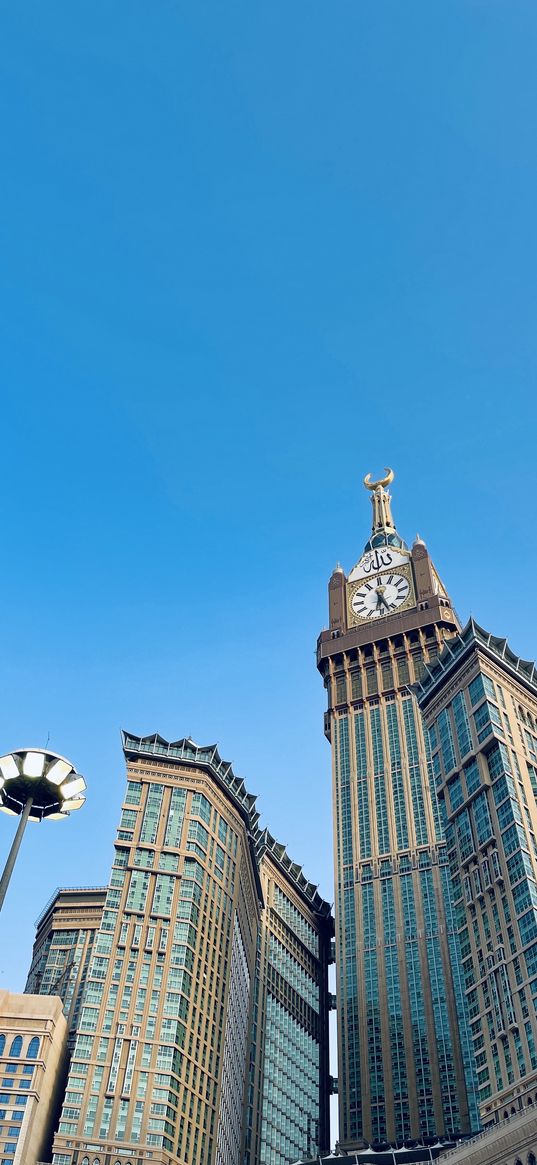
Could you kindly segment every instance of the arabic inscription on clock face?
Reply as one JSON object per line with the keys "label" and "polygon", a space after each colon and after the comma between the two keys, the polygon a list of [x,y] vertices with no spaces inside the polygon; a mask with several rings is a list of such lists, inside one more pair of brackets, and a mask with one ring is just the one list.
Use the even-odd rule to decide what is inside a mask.
{"label": "arabic inscription on clock face", "polygon": [[347,581],[352,582],[362,578],[369,578],[389,569],[405,565],[409,562],[409,554],[389,547],[382,547],[365,553],[350,573]]}

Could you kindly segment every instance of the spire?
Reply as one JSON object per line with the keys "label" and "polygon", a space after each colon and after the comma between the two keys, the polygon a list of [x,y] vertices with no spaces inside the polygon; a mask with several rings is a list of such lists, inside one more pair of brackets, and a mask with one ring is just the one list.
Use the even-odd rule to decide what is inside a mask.
{"label": "spire", "polygon": [[390,485],[394,478],[394,471],[386,467],[384,477],[376,481],[371,481],[371,474],[367,474],[364,480],[364,485],[372,494],[373,519],[371,540],[366,544],[366,550],[382,545],[389,545],[406,549],[406,545],[397,533],[391,511],[391,495],[386,491],[385,487]]}
{"label": "spire", "polygon": [[376,534],[382,531],[394,532],[395,529],[391,512],[391,495],[387,493],[384,487],[390,484],[394,478],[394,471],[385,467],[385,477],[371,483],[371,475],[367,474],[364,480],[365,487],[372,492],[373,517],[372,534]]}

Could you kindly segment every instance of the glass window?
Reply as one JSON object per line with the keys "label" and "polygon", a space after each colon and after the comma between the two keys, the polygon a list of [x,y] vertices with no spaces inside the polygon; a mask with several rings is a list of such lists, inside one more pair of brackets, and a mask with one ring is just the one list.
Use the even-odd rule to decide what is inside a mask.
{"label": "glass window", "polygon": [[39,1050],[39,1041],[38,1037],[33,1037],[30,1041],[28,1048],[27,1055],[27,1059],[33,1059],[37,1058]]}
{"label": "glass window", "polygon": [[22,1036],[18,1035],[12,1040],[9,1055],[15,1057],[19,1057],[21,1053],[22,1047]]}
{"label": "glass window", "polygon": [[179,854],[173,853],[161,852],[159,859],[159,869],[164,870],[177,871],[179,866]]}
{"label": "glass window", "polygon": [[462,789],[460,776],[458,775],[448,784],[448,789],[451,807],[451,812],[455,812],[463,803],[464,799],[464,794]]}
{"label": "glass window", "polygon": [[129,780],[127,783],[127,790],[125,798],[126,804],[140,805],[142,788],[141,782],[136,782]]}
{"label": "glass window", "polygon": [[151,784],[148,791],[144,814],[140,834],[140,841],[151,844],[155,844],[159,823],[164,790],[164,786],[159,784]]}
{"label": "glass window", "polygon": [[129,810],[123,809],[120,820],[120,829],[127,830],[133,830],[137,820],[137,812],[134,810]]}
{"label": "glass window", "polygon": [[468,690],[470,698],[471,704],[474,705],[485,695],[482,675],[478,675],[469,685]]}
{"label": "glass window", "polygon": [[455,756],[452,729],[448,710],[444,709],[440,713],[437,720],[444,771],[448,772],[455,767]]}
{"label": "glass window", "polygon": [[164,842],[165,846],[178,847],[180,844],[186,798],[186,790],[173,789],[171,793],[169,809]]}
{"label": "glass window", "polygon": [[453,700],[453,711],[455,728],[460,755],[463,758],[472,748],[469,720],[463,693],[458,693]]}
{"label": "glass window", "polygon": [[191,811],[193,815],[199,816],[206,824],[210,824],[211,810],[211,805],[207,798],[201,793],[193,793]]}
{"label": "glass window", "polygon": [[130,883],[125,909],[143,913],[145,906],[150,879],[150,874],[140,870],[133,870],[131,874]]}

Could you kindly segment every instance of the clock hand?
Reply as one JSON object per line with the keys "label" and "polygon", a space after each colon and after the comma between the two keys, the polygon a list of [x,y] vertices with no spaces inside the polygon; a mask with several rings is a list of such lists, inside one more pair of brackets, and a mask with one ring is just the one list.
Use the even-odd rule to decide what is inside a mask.
{"label": "clock hand", "polygon": [[389,606],[384,596],[384,592],[385,588],[384,586],[380,587],[377,587],[376,594],[377,592],[377,607],[379,607],[381,603],[389,610]]}

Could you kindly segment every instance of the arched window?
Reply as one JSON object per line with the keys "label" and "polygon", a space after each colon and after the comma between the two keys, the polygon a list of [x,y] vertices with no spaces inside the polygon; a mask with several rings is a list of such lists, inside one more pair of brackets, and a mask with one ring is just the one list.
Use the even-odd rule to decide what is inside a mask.
{"label": "arched window", "polygon": [[9,1054],[12,1057],[19,1057],[21,1053],[22,1047],[22,1037],[18,1035],[13,1038]]}
{"label": "arched window", "polygon": [[537,1160],[535,1154],[531,1151],[528,1156],[527,1163],[527,1165],[537,1165]]}
{"label": "arched window", "polygon": [[5,1035],[1,1034],[3,1035],[0,1035],[0,1056],[3,1055],[5,1046]]}
{"label": "arched window", "polygon": [[89,1165],[89,1159],[86,1155],[82,1160],[81,1165]]}
{"label": "arched window", "polygon": [[530,1096],[528,1098],[528,1105],[533,1104],[533,1099],[530,1094]]}
{"label": "arched window", "polygon": [[27,1054],[27,1058],[32,1059],[36,1059],[38,1054],[39,1048],[39,1037],[33,1037],[30,1041],[28,1048]]}
{"label": "arched window", "polygon": [[508,1119],[509,1115],[507,1109],[503,1114],[503,1120]]}

